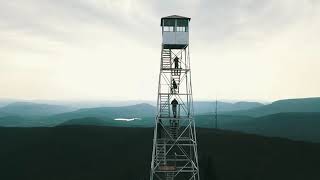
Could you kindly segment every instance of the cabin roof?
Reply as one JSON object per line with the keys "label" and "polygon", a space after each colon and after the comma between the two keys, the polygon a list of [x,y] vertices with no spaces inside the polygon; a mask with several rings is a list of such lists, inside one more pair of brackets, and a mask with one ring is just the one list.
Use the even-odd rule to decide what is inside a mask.
{"label": "cabin roof", "polygon": [[189,22],[191,19],[192,18],[177,15],[171,15],[169,16],[163,17],[162,16],[161,21],[160,25],[162,26],[163,25],[163,21],[162,20],[165,19],[187,19]]}

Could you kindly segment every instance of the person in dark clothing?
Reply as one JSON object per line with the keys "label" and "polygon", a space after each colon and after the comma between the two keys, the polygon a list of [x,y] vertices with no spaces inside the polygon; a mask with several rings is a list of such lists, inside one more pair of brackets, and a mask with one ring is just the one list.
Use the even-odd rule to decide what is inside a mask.
{"label": "person in dark clothing", "polygon": [[174,119],[175,118],[177,117],[177,105],[179,104],[177,100],[175,99],[171,102]]}
{"label": "person in dark clothing", "polygon": [[162,129],[163,129],[161,125],[162,121],[160,118],[159,121],[157,125],[157,136],[158,138],[162,138]]}
{"label": "person in dark clothing", "polygon": [[174,68],[177,69],[179,68],[179,59],[180,58],[176,57],[174,59]]}
{"label": "person in dark clothing", "polygon": [[179,59],[180,58],[176,57],[174,59],[174,70],[175,68],[174,73],[177,74],[178,73],[179,65]]}
{"label": "person in dark clothing", "polygon": [[173,78],[172,82],[172,86],[171,90],[172,94],[174,92],[176,92],[177,86],[176,82]]}

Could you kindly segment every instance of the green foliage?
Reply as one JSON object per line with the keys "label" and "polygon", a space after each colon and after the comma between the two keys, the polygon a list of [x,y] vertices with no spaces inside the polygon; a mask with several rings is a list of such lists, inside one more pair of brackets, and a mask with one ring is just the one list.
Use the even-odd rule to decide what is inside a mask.
{"label": "green foliage", "polygon": [[[86,180],[90,179],[99,180],[138,180],[148,177],[151,159],[153,128],[127,128],[84,126],[66,126],[52,128],[0,128],[0,170],[1,168],[0,179],[20,180],[24,179],[41,180],[45,179],[60,180]],[[269,138],[226,131],[197,128],[198,149],[200,164],[201,176],[211,180],[217,179],[222,180],[247,179],[256,180],[282,180],[286,179],[295,180],[302,179],[315,180],[319,179],[320,155],[320,145],[313,143],[297,142],[279,138]]]}

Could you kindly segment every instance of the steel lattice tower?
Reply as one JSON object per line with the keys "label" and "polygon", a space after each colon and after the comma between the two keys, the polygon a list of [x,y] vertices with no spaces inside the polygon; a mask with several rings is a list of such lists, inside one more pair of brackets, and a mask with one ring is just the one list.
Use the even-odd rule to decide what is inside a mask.
{"label": "steel lattice tower", "polygon": [[162,36],[162,41],[161,60],[158,89],[157,112],[155,122],[152,157],[151,167],[150,180],[199,180],[199,171],[197,151],[197,146],[195,124],[193,117],[193,104],[191,76],[189,49],[189,26],[190,18],[174,15],[161,18]]}

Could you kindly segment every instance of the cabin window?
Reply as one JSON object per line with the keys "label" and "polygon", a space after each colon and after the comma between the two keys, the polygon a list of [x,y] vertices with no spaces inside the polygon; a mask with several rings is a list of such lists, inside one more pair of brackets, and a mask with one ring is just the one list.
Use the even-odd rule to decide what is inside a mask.
{"label": "cabin window", "polygon": [[163,20],[163,24],[164,28],[163,26],[163,31],[169,32],[173,32],[174,30],[175,24],[175,20],[173,19],[165,19]]}
{"label": "cabin window", "polygon": [[164,26],[163,28],[165,29],[162,29],[166,32],[173,32],[174,30],[174,26]]}
{"label": "cabin window", "polygon": [[177,30],[177,32],[186,32],[186,27],[179,27],[178,25]]}
{"label": "cabin window", "polygon": [[186,19],[177,19],[177,32],[188,32],[188,20]]}

